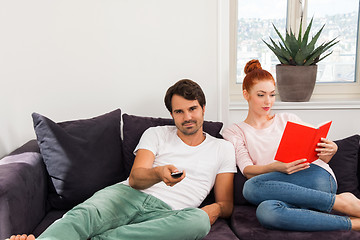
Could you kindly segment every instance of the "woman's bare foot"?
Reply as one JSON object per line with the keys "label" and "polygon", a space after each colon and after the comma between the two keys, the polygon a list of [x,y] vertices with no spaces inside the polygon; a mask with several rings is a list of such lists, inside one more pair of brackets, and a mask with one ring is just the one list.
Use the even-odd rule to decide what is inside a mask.
{"label": "woman's bare foot", "polygon": [[335,202],[333,208],[335,210],[343,213],[349,215],[347,216],[352,216],[360,218],[360,199],[359,199],[351,193],[347,192],[346,192],[344,193],[343,193],[336,195]]}
{"label": "woman's bare foot", "polygon": [[360,218],[358,218],[350,217],[350,218],[352,225],[352,230],[359,231],[360,231]]}
{"label": "woman's bare foot", "polygon": [[13,235],[8,239],[5,240],[35,240],[35,239],[34,235],[31,234],[28,236],[25,234],[21,235]]}

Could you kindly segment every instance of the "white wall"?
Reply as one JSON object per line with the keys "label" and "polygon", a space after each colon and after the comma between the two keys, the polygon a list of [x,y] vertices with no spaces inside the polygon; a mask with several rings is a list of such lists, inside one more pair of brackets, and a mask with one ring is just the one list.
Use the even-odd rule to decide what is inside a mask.
{"label": "white wall", "polygon": [[218,116],[218,0],[65,0],[59,1],[37,0],[0,1],[0,81],[1,85],[0,104],[0,157],[8,153],[35,136],[32,126],[31,112],[38,112],[56,121],[93,117],[118,108],[130,114],[165,117],[169,116],[163,103],[163,99],[166,89],[179,79],[188,78],[196,80],[202,87],[208,99],[206,118],[210,120],[217,120]]}
{"label": "white wall", "polygon": [[[166,89],[178,80],[184,78],[191,78],[201,85],[207,97],[207,107],[206,120],[223,120],[225,125],[242,120],[246,115],[246,110],[236,109],[228,106],[229,57],[228,0],[63,0],[59,1],[39,0],[13,0],[0,2],[0,157],[10,152],[35,136],[32,125],[31,112],[38,112],[56,121],[61,121],[93,117],[120,107],[124,113],[160,117],[170,116],[163,105],[163,99]],[[336,138],[359,132],[360,107],[357,105],[352,109],[343,108],[319,109],[305,111],[296,110],[300,117],[316,124],[318,119],[334,117],[337,121],[333,126]]]}

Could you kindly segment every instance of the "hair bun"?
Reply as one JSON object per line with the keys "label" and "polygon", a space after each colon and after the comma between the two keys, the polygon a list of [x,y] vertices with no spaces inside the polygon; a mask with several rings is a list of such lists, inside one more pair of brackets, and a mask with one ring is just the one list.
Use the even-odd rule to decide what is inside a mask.
{"label": "hair bun", "polygon": [[247,74],[254,70],[258,69],[262,69],[260,62],[257,60],[251,60],[245,65],[244,70],[245,74]]}

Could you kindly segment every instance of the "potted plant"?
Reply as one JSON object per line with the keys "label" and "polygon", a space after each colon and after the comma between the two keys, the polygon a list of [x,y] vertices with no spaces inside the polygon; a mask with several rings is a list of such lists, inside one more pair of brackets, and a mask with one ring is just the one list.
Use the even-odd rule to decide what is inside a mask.
{"label": "potted plant", "polygon": [[273,23],[274,29],[281,40],[277,45],[271,37],[270,38],[272,45],[263,40],[263,41],[274,53],[281,63],[276,66],[276,72],[277,86],[281,101],[290,102],[300,102],[309,101],[315,86],[317,71],[317,63],[332,53],[332,51],[321,58],[321,55],[339,42],[335,38],[328,42],[323,43],[316,48],[315,45],[325,25],[325,23],[312,39],[309,42],[309,36],[313,20],[312,18],[303,36],[302,35],[302,19],[297,39],[292,31],[286,33],[285,40]]}

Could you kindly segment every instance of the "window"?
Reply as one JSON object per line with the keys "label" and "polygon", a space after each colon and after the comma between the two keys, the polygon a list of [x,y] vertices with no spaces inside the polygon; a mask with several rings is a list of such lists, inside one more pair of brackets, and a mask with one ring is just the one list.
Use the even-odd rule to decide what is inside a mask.
{"label": "window", "polygon": [[315,19],[313,29],[320,29],[323,24],[326,24],[318,41],[323,42],[336,37],[340,41],[332,49],[333,53],[322,61],[318,62],[318,72],[317,81],[320,83],[326,82],[335,83],[340,83],[355,82],[356,49],[357,29],[359,2],[358,0],[347,0],[346,3],[338,0],[310,0],[308,4],[307,23],[313,15]]}
{"label": "window", "polygon": [[241,99],[241,84],[244,77],[243,69],[247,61],[254,59],[259,59],[264,69],[269,70],[276,80],[275,67],[279,62],[275,55],[268,48],[261,40],[269,41],[269,35],[277,42],[277,34],[273,28],[272,23],[278,28],[281,34],[285,35],[285,29],[293,29],[297,33],[302,15],[304,24],[309,23],[311,18],[314,17],[311,36],[320,30],[321,26],[325,24],[321,37],[317,43],[321,43],[336,37],[340,42],[331,48],[332,54],[318,63],[318,71],[317,82],[312,99],[360,99],[360,88],[358,72],[359,68],[357,58],[359,50],[358,43],[359,34],[358,30],[359,20],[359,0],[353,0],[342,1],[332,0],[256,0],[251,1],[241,0],[234,0],[234,7],[230,10],[235,11],[229,16],[236,16],[231,20],[236,22],[232,32],[231,52],[233,53],[231,61],[236,62],[236,67],[233,67],[230,88],[231,100],[237,100]]}
{"label": "window", "polygon": [[[271,1],[267,0],[249,1],[243,1],[239,0],[237,19],[238,23],[237,32],[237,75],[236,82],[241,84],[244,77],[243,69],[246,63],[252,59],[258,59],[261,63],[263,68],[271,72],[275,78],[275,66],[278,62],[278,60],[271,50],[262,42],[262,39],[268,41],[268,35],[276,41],[280,40],[273,28],[272,23],[279,29],[286,29],[286,10],[287,6],[286,1]],[[273,9],[270,12],[269,9]]]}

